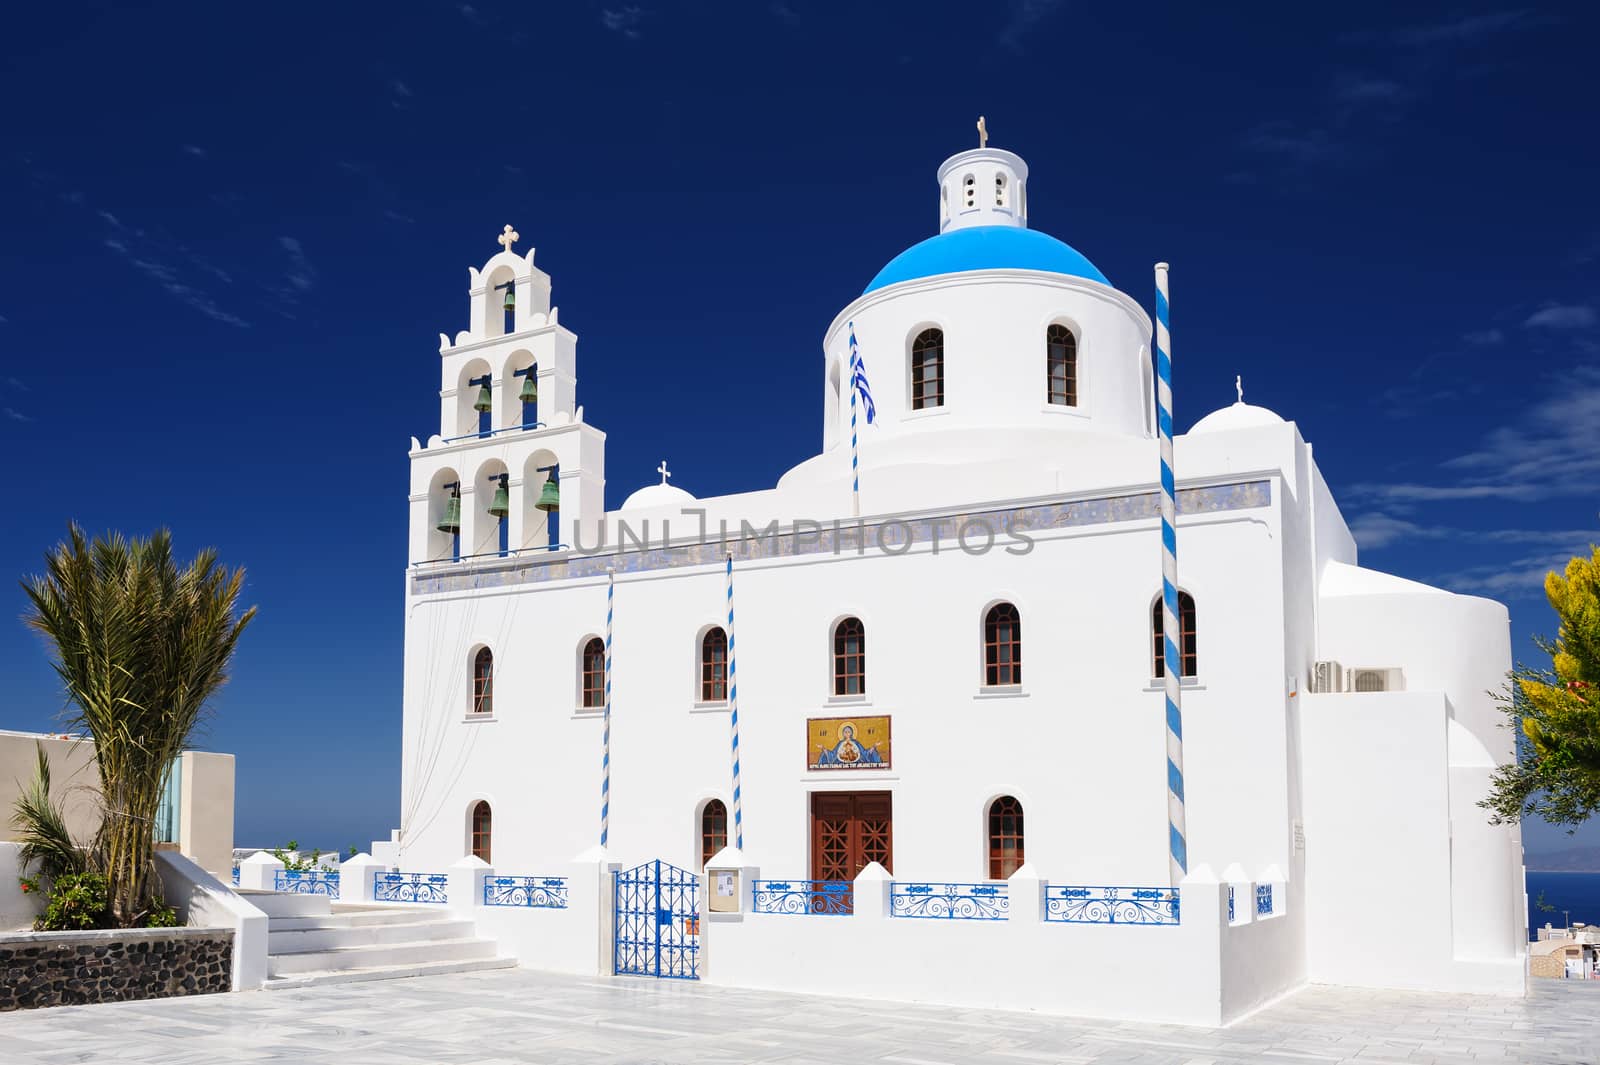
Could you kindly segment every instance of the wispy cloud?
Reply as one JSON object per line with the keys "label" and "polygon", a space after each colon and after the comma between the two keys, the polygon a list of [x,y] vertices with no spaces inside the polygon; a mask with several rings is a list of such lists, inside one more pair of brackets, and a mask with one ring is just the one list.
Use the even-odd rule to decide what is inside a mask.
{"label": "wispy cloud", "polygon": [[629,5],[616,9],[603,9],[601,13],[602,24],[609,30],[616,32],[629,39],[638,40],[641,35],[639,27],[645,13],[641,7]]}
{"label": "wispy cloud", "polygon": [[1424,523],[1386,513],[1378,512],[1361,515],[1350,523],[1350,531],[1363,549],[1376,549],[1407,541],[1471,541],[1501,544],[1519,544],[1555,547],[1582,544],[1600,536],[1600,530],[1571,530],[1501,529],[1468,531],[1434,522]]}
{"label": "wispy cloud", "polygon": [[1471,44],[1508,31],[1535,27],[1549,21],[1525,9],[1515,9],[1456,16],[1442,21],[1385,31],[1372,31],[1352,36],[1356,39],[1363,39],[1396,47],[1417,48]]}
{"label": "wispy cloud", "polygon": [[0,414],[2,414],[9,420],[19,422],[31,422],[32,418],[8,406],[0,409]]}
{"label": "wispy cloud", "polygon": [[1491,328],[1482,330],[1470,331],[1462,335],[1462,339],[1465,343],[1479,347],[1494,346],[1503,343],[1505,339],[1505,335],[1503,331],[1497,328]]}
{"label": "wispy cloud", "polygon": [[1431,580],[1438,585],[1459,593],[1481,595],[1510,600],[1543,600],[1545,575],[1553,571],[1560,572],[1576,553],[1587,553],[1587,544],[1594,541],[1592,536],[1589,541],[1576,541],[1571,548],[1526,556],[1501,562],[1470,566],[1455,572],[1438,575]]}
{"label": "wispy cloud", "polygon": [[1010,16],[999,32],[996,39],[1001,46],[1020,53],[1024,48],[1026,35],[1040,23],[1064,6],[1065,0],[1010,0]]}
{"label": "wispy cloud", "polygon": [[317,273],[307,257],[299,240],[290,236],[279,236],[279,245],[288,253],[290,265],[284,279],[294,288],[302,293],[312,289],[316,283]]}
{"label": "wispy cloud", "polygon": [[196,158],[203,159],[207,158],[208,154],[206,150],[198,146],[191,144],[184,144],[180,147],[184,153]]}
{"label": "wispy cloud", "polygon": [[[1457,51],[1492,39],[1502,33],[1545,25],[1551,20],[1524,10],[1504,10],[1456,17],[1429,24],[1349,33],[1340,38],[1351,49],[1350,67],[1336,73],[1328,84],[1323,103],[1292,121],[1277,119],[1250,127],[1240,139],[1244,148],[1259,159],[1262,170],[1299,173],[1379,155],[1376,150],[1362,151],[1375,122],[1394,124],[1423,102],[1435,87],[1455,69],[1451,59]],[[1256,184],[1263,176],[1248,167],[1230,173],[1223,179],[1236,184]]]}
{"label": "wispy cloud", "polygon": [[1277,158],[1295,168],[1305,168],[1345,160],[1349,154],[1349,147],[1338,140],[1326,129],[1302,126],[1283,120],[1275,120],[1260,124],[1249,131],[1244,138],[1245,146],[1260,155]]}
{"label": "wispy cloud", "polygon": [[799,23],[801,17],[789,5],[781,0],[774,0],[769,5],[769,11],[774,17],[791,26]]}
{"label": "wispy cloud", "polygon": [[31,390],[24,382],[13,376],[6,379],[7,386],[16,390],[26,392]]}
{"label": "wispy cloud", "polygon": [[486,21],[479,10],[471,4],[461,4],[458,9],[462,16],[472,25],[480,27],[486,25]]}
{"label": "wispy cloud", "polygon": [[1450,483],[1359,484],[1350,489],[1354,498],[1381,505],[1458,500],[1490,500],[1529,501],[1590,495],[1600,478],[1600,436],[1593,432],[1594,411],[1600,411],[1600,367],[1585,364],[1567,373],[1559,386],[1512,423],[1492,429],[1475,449],[1443,462],[1439,470]]}
{"label": "wispy cloud", "polygon": [[141,256],[123,238],[111,237],[103,241],[104,246],[115,252],[141,273],[157,283],[164,290],[182,302],[214,320],[239,327],[248,328],[249,323],[235,314],[222,308],[214,299],[181,277],[178,268],[167,262]]}
{"label": "wispy cloud", "polygon": [[1550,304],[1535,312],[1526,319],[1524,325],[1536,328],[1559,329],[1582,329],[1594,326],[1600,319],[1593,308],[1585,305],[1572,305]]}

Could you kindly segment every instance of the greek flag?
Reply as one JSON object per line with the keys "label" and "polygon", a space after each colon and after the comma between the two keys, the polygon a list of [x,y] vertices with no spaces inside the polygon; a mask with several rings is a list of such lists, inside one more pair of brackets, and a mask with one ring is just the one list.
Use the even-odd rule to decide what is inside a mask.
{"label": "greek flag", "polygon": [[859,353],[856,339],[852,326],[850,333],[851,386],[854,394],[859,396],[864,407],[867,424],[875,421],[875,405],[864,369],[864,363]]}

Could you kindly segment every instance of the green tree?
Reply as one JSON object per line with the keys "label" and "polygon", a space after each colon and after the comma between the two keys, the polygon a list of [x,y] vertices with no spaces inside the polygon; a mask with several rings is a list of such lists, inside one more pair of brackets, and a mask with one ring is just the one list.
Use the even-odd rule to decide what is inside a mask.
{"label": "green tree", "polygon": [[102,822],[93,842],[93,866],[105,876],[112,919],[120,926],[139,926],[161,905],[154,863],[154,825],[167,767],[188,744],[207,711],[209,698],[226,682],[229,661],[255,609],[237,609],[244,573],[219,566],[214,549],[203,550],[185,567],[174,561],[170,532],[162,530],[143,540],[112,534],[89,541],[75,523],[67,539],[45,555],[45,573],[22,582],[31,607],[24,620],[48,640],[69,701],[68,724],[92,736],[101,782]]}
{"label": "green tree", "polygon": [[1560,621],[1555,640],[1536,636],[1538,647],[1551,656],[1550,668],[1516,667],[1503,707],[1517,733],[1517,760],[1496,770],[1490,796],[1480,804],[1491,811],[1493,824],[1536,814],[1553,823],[1578,825],[1600,810],[1600,547],[1593,547],[1591,556],[1572,558],[1563,575],[1552,572],[1546,576],[1545,592]]}

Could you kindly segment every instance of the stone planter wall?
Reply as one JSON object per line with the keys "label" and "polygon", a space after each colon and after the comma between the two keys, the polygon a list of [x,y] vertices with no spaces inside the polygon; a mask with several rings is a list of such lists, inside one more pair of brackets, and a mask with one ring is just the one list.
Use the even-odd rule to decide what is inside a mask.
{"label": "stone planter wall", "polygon": [[0,1011],[42,1007],[205,994],[230,991],[234,933],[231,929],[167,928],[163,929],[120,929],[77,932],[33,932],[0,934]]}

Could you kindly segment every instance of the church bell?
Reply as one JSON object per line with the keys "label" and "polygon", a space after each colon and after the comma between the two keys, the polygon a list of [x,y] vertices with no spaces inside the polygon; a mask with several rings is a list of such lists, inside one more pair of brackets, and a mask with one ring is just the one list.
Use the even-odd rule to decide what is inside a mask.
{"label": "church bell", "polygon": [[508,480],[507,475],[501,475],[497,480],[497,486],[488,510],[489,514],[497,518],[504,519],[509,515],[510,509],[509,505]]}
{"label": "church bell", "polygon": [[453,489],[451,495],[447,500],[444,513],[439,523],[436,527],[439,531],[451,534],[460,534],[460,524],[461,504],[458,489]]}
{"label": "church bell", "polygon": [[519,394],[519,400],[524,404],[536,403],[537,399],[537,389],[532,368],[526,375]]}
{"label": "church bell", "polygon": [[537,509],[546,512],[554,512],[559,510],[559,499],[560,495],[558,478],[553,472],[545,482],[535,505]]}
{"label": "church bell", "polygon": [[492,410],[493,404],[491,390],[488,382],[480,385],[478,394],[473,406],[474,411],[485,412]]}
{"label": "church bell", "polygon": [[508,285],[505,290],[505,294],[502,306],[504,311],[513,311],[515,306],[514,286]]}

